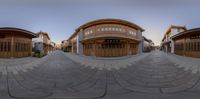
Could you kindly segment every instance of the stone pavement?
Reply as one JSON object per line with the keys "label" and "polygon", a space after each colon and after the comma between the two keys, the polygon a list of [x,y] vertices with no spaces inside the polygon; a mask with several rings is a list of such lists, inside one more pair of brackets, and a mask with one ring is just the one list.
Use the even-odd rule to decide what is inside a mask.
{"label": "stone pavement", "polygon": [[96,68],[100,70],[107,69],[105,70],[110,70],[114,69],[119,70],[121,68],[125,68],[129,66],[131,66],[137,62],[138,61],[149,55],[149,53],[136,55],[123,57],[117,58],[113,57],[109,58],[100,58],[87,56],[83,56],[77,55],[70,53],[66,53],[66,56],[72,60],[82,65],[87,67],[90,66],[92,68]]}
{"label": "stone pavement", "polygon": [[174,63],[176,63],[174,64],[180,68],[184,68],[187,72],[187,70],[191,70],[193,72],[191,73],[196,73],[200,72],[200,59],[198,58],[196,58],[184,57],[173,54],[167,54],[169,55],[165,55]]}
{"label": "stone pavement", "polygon": [[12,60],[0,59],[0,99],[200,99],[200,85],[199,78],[200,80],[199,69],[199,59],[188,58],[175,55],[171,54],[167,54],[159,51],[155,51],[147,54],[143,54],[139,55],[120,58],[113,58],[109,59],[99,58],[95,58],[84,56],[75,55],[58,51],[56,51],[41,59],[29,58],[16,59]]}

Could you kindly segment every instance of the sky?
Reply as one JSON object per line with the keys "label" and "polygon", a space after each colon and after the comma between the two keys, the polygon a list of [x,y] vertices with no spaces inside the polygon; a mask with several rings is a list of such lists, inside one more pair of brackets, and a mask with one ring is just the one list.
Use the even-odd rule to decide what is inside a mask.
{"label": "sky", "polygon": [[66,40],[78,27],[90,21],[101,19],[109,18],[120,19],[126,20],[134,23],[145,29],[145,32],[143,32],[143,36],[153,40],[156,45],[159,45],[164,34],[171,25],[176,25],[185,26],[189,29],[196,28],[200,27],[200,0],[0,0],[0,27],[15,27],[20,28],[31,31],[35,33],[40,32],[38,31],[48,32],[50,37],[53,42],[60,43],[62,40]]}

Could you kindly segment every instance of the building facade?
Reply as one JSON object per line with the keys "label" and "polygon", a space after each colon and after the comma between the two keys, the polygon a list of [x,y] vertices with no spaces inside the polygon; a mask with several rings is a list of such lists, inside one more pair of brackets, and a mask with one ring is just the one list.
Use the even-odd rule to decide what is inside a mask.
{"label": "building facade", "polygon": [[27,57],[32,55],[32,38],[36,37],[36,33],[35,35],[34,33],[23,29],[15,28],[6,27],[4,28],[0,28],[0,58],[14,58]]}
{"label": "building facade", "polygon": [[200,28],[197,28],[195,29],[186,30],[186,31],[180,33],[173,36],[172,35],[172,39],[174,42],[174,46],[175,48],[174,53],[178,55],[193,57],[200,58]]}
{"label": "building facade", "polygon": [[142,32],[145,30],[133,23],[124,20],[116,19],[102,19],[100,20],[96,20],[85,24],[76,29],[75,33],[72,34],[68,40],[69,44],[68,43],[69,48],[73,53],[82,54],[90,56],[105,57],[116,57],[121,56],[132,55],[143,52],[142,51],[142,43],[141,45],[142,37]]}
{"label": "building facade", "polygon": [[70,40],[63,40],[61,43],[61,50],[65,52],[71,52],[72,47],[69,41]]}
{"label": "building facade", "polygon": [[35,38],[31,41],[33,41],[33,46],[34,50],[38,50],[45,54],[48,54],[51,50],[51,41],[49,36],[48,33],[44,32],[41,32],[37,33],[37,38]]}
{"label": "building facade", "polygon": [[56,44],[55,48],[57,49],[55,50],[62,50],[62,48],[61,44]]}
{"label": "building facade", "polygon": [[187,30],[185,26],[177,26],[171,25],[170,27],[164,35],[164,36],[161,43],[161,49],[166,52],[173,53],[174,53],[174,43],[172,39],[170,38],[173,36],[177,34],[186,30]]}
{"label": "building facade", "polygon": [[56,43],[52,42],[50,42],[50,45],[49,52],[52,52],[56,50]]}
{"label": "building facade", "polygon": [[142,43],[142,51],[145,52],[149,52],[153,50],[154,48],[154,44],[152,40],[148,39],[147,38],[143,36]]}

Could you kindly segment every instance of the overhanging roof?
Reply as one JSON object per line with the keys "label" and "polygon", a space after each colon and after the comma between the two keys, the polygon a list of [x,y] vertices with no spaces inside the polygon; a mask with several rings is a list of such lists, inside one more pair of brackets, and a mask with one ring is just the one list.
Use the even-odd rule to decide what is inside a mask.
{"label": "overhanging roof", "polygon": [[142,31],[142,32],[145,31],[144,29],[137,25],[131,22],[125,21],[127,20],[115,19],[100,19],[98,20],[92,21],[85,24],[76,29],[76,31],[68,38],[70,39],[76,35],[77,35],[78,32],[82,29],[84,29],[95,25],[104,24],[119,24],[128,26]]}
{"label": "overhanging roof", "polygon": [[11,27],[1,27],[0,30],[1,32],[1,30],[14,31],[22,32],[32,36],[32,37],[36,37],[38,36],[34,33],[23,29]]}
{"label": "overhanging roof", "polygon": [[40,35],[38,34],[46,35],[49,40],[50,40],[50,38],[47,32],[44,32],[40,31],[40,32],[36,34]]}
{"label": "overhanging roof", "polygon": [[164,41],[166,35],[168,35],[171,31],[172,28],[177,28],[187,30],[186,26],[181,26],[171,25],[167,30],[165,33],[163,38],[162,41]]}
{"label": "overhanging roof", "polygon": [[200,32],[200,28],[195,28],[193,29],[187,30],[183,32],[181,32],[171,37],[173,39],[174,39],[180,36],[194,32]]}

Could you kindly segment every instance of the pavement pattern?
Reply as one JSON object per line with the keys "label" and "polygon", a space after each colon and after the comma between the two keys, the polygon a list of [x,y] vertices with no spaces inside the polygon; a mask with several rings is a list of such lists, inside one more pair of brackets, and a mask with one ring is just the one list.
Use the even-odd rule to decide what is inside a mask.
{"label": "pavement pattern", "polygon": [[60,51],[56,51],[40,59],[36,58],[27,58],[7,60],[5,59],[0,59],[0,99],[200,99],[200,71],[199,67],[200,67],[199,59],[184,57],[179,56],[171,54],[167,54],[159,51],[154,51],[150,53],[131,56],[119,58],[108,58],[110,59],[83,56],[66,53]]}

